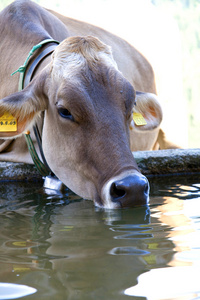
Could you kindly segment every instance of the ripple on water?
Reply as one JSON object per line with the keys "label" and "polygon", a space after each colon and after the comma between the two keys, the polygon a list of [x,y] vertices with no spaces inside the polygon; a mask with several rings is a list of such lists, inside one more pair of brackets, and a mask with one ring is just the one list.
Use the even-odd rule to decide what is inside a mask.
{"label": "ripple on water", "polygon": [[150,254],[150,252],[133,247],[129,246],[131,247],[117,247],[113,248],[110,252],[109,250],[109,254],[114,255],[138,255],[136,256],[141,255],[145,255]]}

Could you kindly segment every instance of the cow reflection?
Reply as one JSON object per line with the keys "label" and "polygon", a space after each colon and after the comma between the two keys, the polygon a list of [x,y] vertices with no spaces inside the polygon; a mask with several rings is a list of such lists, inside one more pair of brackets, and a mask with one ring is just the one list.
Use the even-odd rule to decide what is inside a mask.
{"label": "cow reflection", "polygon": [[[54,203],[48,200],[41,205],[41,199],[32,200],[34,195],[23,196],[23,190],[18,189],[18,195],[21,195],[21,199],[15,201],[14,206],[7,204],[1,211],[1,220],[4,225],[0,233],[1,238],[0,257],[1,262],[0,281],[23,283],[36,288],[38,298],[43,297],[67,297],[67,299],[83,299],[83,295],[89,298],[98,294],[105,298],[113,291],[113,295],[137,283],[137,277],[153,265],[162,265],[171,260],[172,254],[166,248],[173,248],[173,243],[166,240],[165,245],[165,238],[160,241],[150,224],[150,214],[148,206],[135,209],[113,211],[98,210],[94,211],[94,207],[90,201],[75,201],[68,205]],[[164,250],[159,251],[162,245],[166,247]],[[157,248],[154,247],[157,242]]]}

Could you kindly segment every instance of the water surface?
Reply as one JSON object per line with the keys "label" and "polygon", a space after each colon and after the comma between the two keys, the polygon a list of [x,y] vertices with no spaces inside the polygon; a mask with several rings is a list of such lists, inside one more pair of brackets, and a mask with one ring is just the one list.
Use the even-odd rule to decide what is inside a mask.
{"label": "water surface", "polygon": [[[167,299],[185,300],[200,299],[200,181],[199,176],[187,176],[183,177],[166,177],[150,179],[151,185],[150,205],[146,207],[135,208],[120,210],[101,210],[94,207],[92,202],[80,199],[72,193],[67,191],[64,199],[58,196],[50,197],[41,193],[41,183],[1,183],[0,194],[0,299],[16,299],[17,297],[25,299],[72,300],[115,300],[144,299],[156,300]],[[17,294],[17,287],[24,290],[24,294]],[[7,289],[2,285],[6,283],[13,284]],[[28,288],[33,288],[32,293],[28,293]]]}

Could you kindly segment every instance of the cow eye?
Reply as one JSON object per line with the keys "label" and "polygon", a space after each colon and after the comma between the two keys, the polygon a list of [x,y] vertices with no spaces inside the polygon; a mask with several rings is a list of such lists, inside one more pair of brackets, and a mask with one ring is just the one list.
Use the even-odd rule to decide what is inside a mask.
{"label": "cow eye", "polygon": [[70,112],[65,108],[60,107],[59,109],[58,107],[58,112],[61,117],[67,119],[74,121],[74,119]]}

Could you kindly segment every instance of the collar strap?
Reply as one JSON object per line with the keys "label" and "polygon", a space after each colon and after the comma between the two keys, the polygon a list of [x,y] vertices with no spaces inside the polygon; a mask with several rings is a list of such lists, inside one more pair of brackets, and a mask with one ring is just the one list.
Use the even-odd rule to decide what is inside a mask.
{"label": "collar strap", "polygon": [[19,82],[19,89],[21,86],[21,89],[25,88],[30,82],[32,79],[34,75],[35,70],[36,72],[37,67],[43,59],[53,52],[57,46],[58,45],[50,45],[42,51],[33,61],[29,68],[27,69],[26,76],[25,76],[23,72],[23,76]]}
{"label": "collar strap", "polygon": [[[47,56],[55,50],[55,48],[59,43],[59,42],[52,39],[46,39],[41,42],[33,47],[31,51],[30,51],[26,60],[23,66],[19,67],[19,69],[12,73],[11,76],[18,72],[20,73],[19,85],[18,89],[19,91],[21,90],[28,85],[32,78],[34,74],[34,72],[41,61]],[[39,147],[41,155],[43,162],[39,158],[32,140],[29,131],[24,134],[30,154],[35,165],[37,169],[42,176],[46,176],[52,173],[45,159],[42,148],[41,142],[41,138],[39,134],[38,128],[34,125],[34,130]],[[51,45],[47,47],[34,59],[27,72],[26,71],[29,64],[29,60],[36,50],[40,48],[44,45],[49,43],[53,43],[57,45]]]}
{"label": "collar strap", "polygon": [[55,50],[55,46],[53,45],[45,49],[34,61],[29,69],[30,71],[27,79],[25,79],[25,74],[28,64],[29,66],[29,61],[31,57],[35,52],[37,50],[43,46],[44,45],[50,43],[54,43],[58,45],[59,43],[59,42],[53,39],[47,39],[42,41],[33,47],[29,53],[23,65],[21,66],[15,71],[10,75],[12,76],[19,72],[20,74],[19,84],[18,89],[19,91],[23,89],[30,81],[33,73],[38,64],[40,63],[42,59],[51,53]]}
{"label": "collar strap", "polygon": [[28,148],[29,151],[32,159],[37,170],[39,171],[40,175],[44,176],[45,177],[52,173],[51,172],[51,171],[46,163],[43,163],[39,158],[37,153],[29,131],[27,131],[24,135]]}

